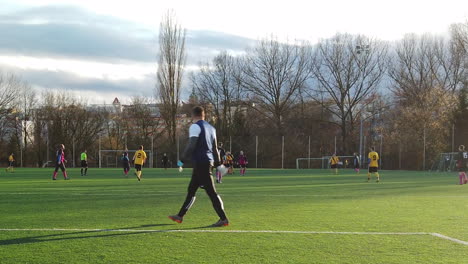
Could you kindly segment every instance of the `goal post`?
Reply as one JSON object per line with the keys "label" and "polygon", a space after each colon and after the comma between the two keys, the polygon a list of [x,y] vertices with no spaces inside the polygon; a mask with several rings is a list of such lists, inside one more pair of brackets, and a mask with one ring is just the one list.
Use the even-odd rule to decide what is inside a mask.
{"label": "goal post", "polygon": [[[99,168],[107,168],[116,167],[114,168],[120,167],[118,166],[122,164],[121,158],[124,152],[128,152],[129,158],[131,160],[134,154],[134,153],[139,150],[99,150]],[[147,161],[144,165],[144,167],[151,168],[153,168],[153,155],[152,151],[148,150],[144,150],[147,154]]]}
{"label": "goal post", "polygon": [[458,157],[457,158],[458,153],[456,152],[448,152],[444,153],[440,153],[439,155],[434,162],[431,168],[431,171],[446,172],[455,171],[456,169],[456,164]]}
{"label": "goal post", "polygon": [[[296,169],[326,169],[330,168],[330,163],[329,163],[331,156],[322,156],[324,157],[314,158],[297,158],[296,161]],[[338,165],[342,168],[352,168],[352,164],[354,156],[349,156],[343,155],[345,156],[336,156],[340,159]],[[346,165],[346,160],[348,160],[348,162]]]}

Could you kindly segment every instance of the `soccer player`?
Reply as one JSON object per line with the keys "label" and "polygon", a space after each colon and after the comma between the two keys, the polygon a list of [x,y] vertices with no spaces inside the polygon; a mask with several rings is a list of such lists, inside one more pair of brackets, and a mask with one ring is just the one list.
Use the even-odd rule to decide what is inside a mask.
{"label": "soccer player", "polygon": [[228,174],[233,174],[234,172],[234,156],[230,153],[232,152],[228,151],[225,156],[225,165],[228,169]]}
{"label": "soccer player", "polygon": [[57,173],[60,167],[65,180],[69,180],[68,176],[67,175],[65,164],[67,162],[65,158],[65,154],[64,152],[65,148],[64,144],[60,144],[56,153],[56,162],[55,169],[53,175],[53,180],[56,180]]}
{"label": "soccer player", "polygon": [[338,167],[339,159],[336,155],[336,153],[334,153],[330,159],[330,162],[329,160],[331,167],[331,169],[334,170],[335,174],[338,174]]}
{"label": "soccer player", "polygon": [[143,149],[143,145],[140,145],[138,151],[136,151],[133,157],[133,160],[135,168],[135,173],[134,173],[138,180],[139,181],[141,181],[142,168],[147,158],[147,156],[144,150]]}
{"label": "soccer player", "polygon": [[240,169],[240,175],[243,176],[245,175],[246,167],[248,163],[247,157],[245,156],[243,151],[240,151],[240,154],[238,158],[238,162]]}
{"label": "soccer player", "polygon": [[125,176],[129,177],[128,176],[128,172],[130,171],[130,160],[128,154],[128,150],[124,150],[126,151],[122,154],[122,160],[123,168]]}
{"label": "soccer player", "polygon": [[85,149],[81,154],[81,176],[87,176],[88,165],[87,160],[87,152]]}
{"label": "soccer player", "polygon": [[164,169],[167,170],[168,166],[169,160],[165,152],[163,155],[162,162]]}
{"label": "soccer player", "polygon": [[8,161],[9,165],[6,169],[5,171],[8,172],[8,171],[13,173],[14,171],[14,161],[15,163],[14,155],[12,152],[9,156]]}
{"label": "soccer player", "polygon": [[467,173],[466,175],[468,156],[468,152],[465,151],[465,147],[464,145],[460,145],[459,147],[459,151],[457,161],[457,165],[459,173],[459,184],[462,185],[467,183],[468,182]]}
{"label": "soccer player", "polygon": [[181,159],[178,163],[183,166],[183,162],[188,160],[191,155],[193,167],[192,176],[188,188],[188,192],[185,200],[178,214],[167,216],[172,220],[178,223],[182,223],[184,217],[195,201],[196,197],[195,195],[199,187],[204,188],[211,201],[214,208],[220,219],[211,226],[216,227],[228,226],[229,222],[224,210],[223,203],[220,197],[216,192],[212,177],[212,167],[221,165],[216,139],[216,130],[209,123],[205,121],[205,113],[203,107],[197,106],[192,110],[192,117],[195,123],[190,126],[189,133],[189,142],[185,149]]}
{"label": "soccer player", "polygon": [[369,182],[371,178],[371,173],[373,173],[375,174],[377,178],[376,182],[379,182],[380,180],[379,174],[378,172],[378,168],[379,154],[375,151],[375,147],[371,147],[368,155],[369,163],[368,172],[367,176],[368,176],[367,182]]}
{"label": "soccer player", "polygon": [[[223,147],[223,143],[219,141],[218,150],[221,161],[224,161],[225,159],[226,153]],[[222,177],[222,173],[218,170],[216,170],[216,181],[217,183],[221,183]]]}
{"label": "soccer player", "polygon": [[358,154],[358,153],[355,152],[354,154],[353,161],[354,169],[357,174],[361,173],[360,172],[360,158]]}

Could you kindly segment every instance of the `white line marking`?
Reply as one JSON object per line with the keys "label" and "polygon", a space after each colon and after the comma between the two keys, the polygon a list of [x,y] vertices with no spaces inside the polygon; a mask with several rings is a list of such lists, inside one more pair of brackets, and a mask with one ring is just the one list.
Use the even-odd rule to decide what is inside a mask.
{"label": "white line marking", "polygon": [[[60,195],[83,196],[171,196],[186,195],[186,192],[166,192],[162,193],[158,192],[150,193],[152,192],[134,193],[93,193],[95,192],[87,193],[59,192],[41,193],[30,193],[26,192],[10,193],[1,193],[0,191],[0,195]],[[235,197],[371,197],[379,195],[378,194],[372,195],[374,194],[339,195],[341,194],[332,195],[334,194],[285,194],[239,194],[221,193],[217,193],[222,196]],[[468,195],[403,195],[396,198],[405,198],[409,197],[420,198],[467,198]]]}
{"label": "white line marking", "polygon": [[450,237],[437,233],[431,233],[431,235],[436,237],[451,241],[456,243],[468,246],[468,242],[466,241],[461,240]]}
{"label": "white line marking", "polygon": [[10,232],[11,231],[34,231],[57,232],[65,231],[94,232],[124,232],[147,233],[168,233],[172,232],[189,233],[265,233],[288,234],[324,234],[347,235],[396,235],[405,236],[424,235],[428,235],[451,241],[460,244],[468,246],[468,242],[443,235],[438,233],[418,232],[357,232],[323,231],[298,231],[276,230],[217,230],[203,229],[205,230],[197,229],[178,229],[158,230],[150,229],[146,230],[142,229],[85,229],[69,228],[71,229],[63,228],[33,228],[29,229],[9,228],[0,228],[0,231]]}

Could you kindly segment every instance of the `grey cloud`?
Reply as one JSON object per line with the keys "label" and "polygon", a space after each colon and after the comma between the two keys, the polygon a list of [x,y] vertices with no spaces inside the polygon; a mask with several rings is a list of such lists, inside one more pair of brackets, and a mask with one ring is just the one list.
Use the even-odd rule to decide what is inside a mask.
{"label": "grey cloud", "polygon": [[156,57],[156,50],[151,40],[131,38],[98,28],[80,25],[60,24],[38,24],[40,25],[0,23],[0,30],[1,34],[0,43],[0,52],[8,54],[16,54],[36,56],[67,57],[75,57],[96,60],[119,60],[154,61]]}
{"label": "grey cloud", "polygon": [[[149,62],[156,61],[158,49],[157,44],[157,29],[148,29],[131,22],[112,17],[94,14],[78,8],[69,6],[49,6],[26,10],[12,14],[0,16],[0,52],[4,54],[14,54],[36,56],[78,58],[101,61],[126,60]],[[188,63],[193,64],[211,59],[215,54],[222,50],[241,51],[253,44],[254,40],[233,35],[217,32],[199,30],[197,31],[188,31],[187,38],[187,45]],[[33,20],[46,21],[40,24],[26,23]]]}
{"label": "grey cloud", "polygon": [[98,92],[102,94],[109,94],[111,97],[114,93],[125,94],[129,96],[136,95],[152,95],[154,84],[154,77],[150,76],[146,76],[146,78],[142,80],[131,79],[121,80],[112,80],[82,77],[72,73],[66,72],[58,72],[38,70],[20,70],[16,69],[15,72],[20,73],[22,78],[29,83],[37,86],[49,89],[66,89],[72,91],[78,91],[86,93],[88,91]]}

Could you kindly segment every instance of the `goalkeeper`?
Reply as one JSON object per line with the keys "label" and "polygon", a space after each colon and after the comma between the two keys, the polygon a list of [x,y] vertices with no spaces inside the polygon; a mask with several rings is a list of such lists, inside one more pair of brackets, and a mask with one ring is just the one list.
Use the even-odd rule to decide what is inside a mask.
{"label": "goalkeeper", "polygon": [[191,157],[193,165],[193,170],[191,180],[188,187],[188,192],[185,200],[178,214],[169,216],[170,219],[178,223],[182,223],[184,217],[195,201],[196,197],[196,193],[199,187],[204,188],[210,199],[214,208],[220,219],[211,226],[216,227],[228,226],[229,222],[224,211],[223,203],[220,196],[216,192],[212,177],[212,167],[220,166],[220,159],[217,144],[215,128],[205,121],[205,113],[202,107],[196,106],[192,112],[192,117],[195,123],[190,126],[189,133],[189,142],[185,149],[181,159],[177,164],[180,166]]}

